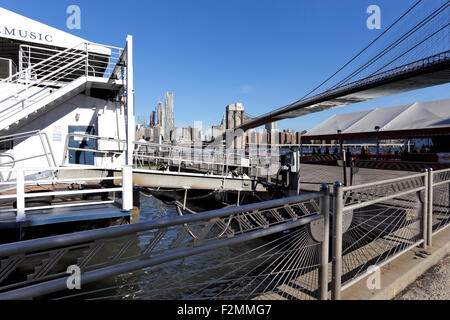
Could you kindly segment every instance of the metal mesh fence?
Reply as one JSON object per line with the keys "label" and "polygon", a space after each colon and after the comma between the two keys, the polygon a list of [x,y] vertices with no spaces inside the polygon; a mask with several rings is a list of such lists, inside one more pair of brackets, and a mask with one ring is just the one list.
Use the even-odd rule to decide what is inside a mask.
{"label": "metal mesh fence", "polygon": [[432,230],[434,234],[435,234],[445,229],[450,223],[450,170],[441,170],[433,173],[433,199],[432,208],[433,212],[432,217]]}
{"label": "metal mesh fence", "polygon": [[384,201],[355,210],[347,214],[352,215],[352,220],[348,229],[343,235],[343,272],[342,283],[344,284],[364,274],[370,266],[379,265],[397,254],[406,250],[412,246],[418,244],[421,239],[422,207],[419,197],[415,192],[392,200]]}

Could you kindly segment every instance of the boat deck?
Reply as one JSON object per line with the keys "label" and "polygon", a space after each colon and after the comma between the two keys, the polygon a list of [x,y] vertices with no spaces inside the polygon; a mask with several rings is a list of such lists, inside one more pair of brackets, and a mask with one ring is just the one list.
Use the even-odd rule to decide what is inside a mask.
{"label": "boat deck", "polygon": [[37,210],[27,213],[26,217],[24,221],[16,221],[16,216],[14,212],[0,214],[0,229],[10,229],[22,227],[28,227],[48,225],[71,222],[76,222],[91,221],[105,219],[111,219],[125,217],[130,217],[130,211],[123,211],[120,207],[115,204],[93,204],[89,205],[75,207],[57,208]]}

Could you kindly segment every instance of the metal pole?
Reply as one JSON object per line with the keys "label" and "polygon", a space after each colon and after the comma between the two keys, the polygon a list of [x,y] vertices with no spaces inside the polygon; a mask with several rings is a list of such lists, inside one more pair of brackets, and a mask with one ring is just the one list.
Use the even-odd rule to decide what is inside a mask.
{"label": "metal pole", "polygon": [[422,169],[422,172],[425,173],[424,178],[423,176],[424,181],[424,185],[425,187],[423,199],[422,210],[422,226],[421,224],[423,242],[422,246],[424,250],[425,249],[427,248],[428,232],[428,190],[429,186],[428,173],[428,169]]}
{"label": "metal pole", "polygon": [[343,220],[343,209],[344,205],[343,200],[343,184],[340,182],[335,182],[334,187],[334,195],[333,193],[334,201],[333,224],[333,253],[332,276],[332,300],[341,300],[341,288],[342,266],[342,232],[343,228],[342,224]]}
{"label": "metal pole", "polygon": [[130,211],[133,210],[133,167],[129,165],[128,166],[124,166],[122,172],[122,189],[123,187],[122,196],[122,210],[126,211]]}
{"label": "metal pole", "polygon": [[433,196],[434,198],[433,191],[434,177],[434,173],[432,168],[431,168],[429,169],[428,170],[428,217],[427,245],[431,247],[432,247],[433,224],[433,203],[434,201]]}
{"label": "metal pole", "polygon": [[127,150],[126,165],[133,166],[133,155],[135,135],[135,129],[134,106],[134,94],[133,71],[133,36],[127,36],[127,46],[126,44],[127,56],[126,66],[127,70],[126,89],[127,97],[126,97],[127,132]]}
{"label": "metal pole", "polygon": [[[89,76],[88,71],[88,65],[89,61],[88,63],[89,56],[88,51],[89,53],[88,48],[88,43],[85,43],[86,60],[85,63],[85,76],[87,77]],[[95,76],[95,74],[92,75]]]}
{"label": "metal pole", "polygon": [[344,186],[347,186],[347,175],[346,166],[347,168],[346,161],[346,154],[345,149],[342,149],[343,168],[343,174]]}
{"label": "metal pole", "polygon": [[329,253],[329,232],[330,222],[329,224],[330,216],[330,192],[329,187],[326,183],[321,186],[321,192],[323,192],[323,195],[320,200],[321,214],[323,217],[323,224],[324,228],[323,237],[323,241],[321,245],[321,256],[320,260],[319,283],[319,290],[320,294],[319,299],[322,300],[328,300],[328,275]]}
{"label": "metal pole", "polygon": [[25,210],[25,187],[24,170],[20,168],[16,170],[16,210],[17,208],[16,217],[16,221],[24,221],[26,217]]}

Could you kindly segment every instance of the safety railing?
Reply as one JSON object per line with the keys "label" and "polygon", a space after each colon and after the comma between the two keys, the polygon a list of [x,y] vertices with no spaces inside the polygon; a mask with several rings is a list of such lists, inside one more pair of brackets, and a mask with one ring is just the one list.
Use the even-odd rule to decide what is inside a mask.
{"label": "safety railing", "polygon": [[[106,78],[109,79],[113,74],[115,67],[119,62],[123,53],[123,49],[118,47],[102,45],[91,43],[82,43],[73,48],[73,50],[83,52],[88,54],[81,70],[83,75]],[[51,58],[59,54],[61,50],[28,45],[21,45],[19,49],[19,70],[29,70],[28,77],[31,80],[39,78],[39,74],[43,72],[42,68],[38,69],[32,67],[44,61],[47,61],[43,64],[48,66],[49,62],[53,61]],[[125,73],[116,75],[118,80],[125,80]],[[25,77],[22,73],[21,78],[24,79]],[[74,77],[68,77],[63,80],[69,79]]]}
{"label": "safety railing", "polygon": [[[3,151],[0,155],[3,158],[7,158],[7,161],[0,161],[0,168],[6,167],[9,168],[15,168],[17,164],[22,164],[27,161],[35,159],[45,159],[49,167],[53,167],[57,166],[51,146],[50,142],[46,133],[38,130],[34,131],[24,132],[0,137],[0,145],[5,146]],[[40,144],[41,148],[35,152],[31,150],[27,150],[27,156],[18,158],[14,152],[14,148],[17,143],[30,138],[35,138],[36,142],[35,146]],[[0,173],[0,182],[8,182],[13,176],[11,171],[5,176]]]}
{"label": "safety railing", "polygon": [[[64,155],[62,163],[62,166],[69,164],[70,155],[70,151],[91,153],[95,155],[101,155],[100,159],[102,160],[95,164],[100,167],[108,167],[108,166],[112,168],[121,166],[118,164],[110,161],[106,162],[107,158],[105,157],[112,155],[121,155],[126,150],[127,146],[126,140],[122,139],[104,137],[93,135],[81,133],[68,133],[65,140]],[[87,148],[71,147],[70,144],[71,139],[78,139],[82,141],[87,141],[91,139],[95,142],[93,148],[85,147]]]}
{"label": "safety railing", "polygon": [[333,204],[333,269],[332,299],[340,299],[342,292],[363,279],[373,272],[375,268],[380,268],[412,249],[419,246],[426,248],[432,245],[432,236],[447,227],[450,221],[449,216],[449,206],[448,189],[450,181],[450,170],[434,171],[425,168],[422,173],[383,181],[355,186],[345,187],[340,183],[336,183],[334,187]]}
{"label": "safety railing", "polygon": [[[267,175],[268,169],[273,162],[272,158],[267,152],[263,155],[246,155],[244,150],[228,150],[218,149],[220,150],[198,147],[189,147],[173,145],[151,143],[149,142],[135,142],[134,161],[136,167],[144,168],[148,168],[152,165],[158,167],[165,166],[167,167],[172,166],[177,168],[178,172],[183,168],[201,170],[221,175],[228,175],[232,168],[234,172],[237,168],[239,174],[245,173],[251,176],[255,177]],[[277,158],[276,162],[279,163]]]}
{"label": "safety railing", "polygon": [[[165,264],[165,270],[174,270],[173,277],[164,276],[164,283],[159,284],[150,280],[152,298],[177,297],[191,298],[206,299],[262,299],[276,296],[282,299],[300,297],[310,299],[326,298],[328,290],[328,235],[325,228],[328,222],[329,191],[325,190],[317,193],[275,200],[238,207],[232,207],[186,216],[148,221],[136,224],[88,231],[10,244],[0,245],[0,299],[21,299],[35,297],[67,289],[67,267],[72,264],[81,270],[81,286],[85,287],[89,283],[124,273]],[[266,243],[253,250],[243,252],[210,265],[201,264],[191,265],[192,259],[200,259],[231,248],[253,242],[259,239]],[[309,238],[309,228],[314,228],[320,240],[316,241]],[[24,264],[28,266],[26,275],[17,278],[17,272],[22,271]],[[190,267],[175,271],[181,260]],[[74,296],[90,295],[89,291],[77,291]],[[69,298],[75,292],[66,292]],[[158,274],[156,269],[151,275]]]}
{"label": "safety railing", "polygon": [[[429,219],[430,223],[429,235],[435,235],[444,230],[450,225],[450,169],[447,170],[429,171],[430,186],[432,186],[429,191],[430,204],[429,209],[430,215]],[[430,236],[429,243],[432,246],[432,239]]]}
{"label": "safety railing", "polygon": [[[35,168],[0,168],[0,172],[13,172],[16,179],[5,182],[0,182],[0,186],[8,186],[13,192],[3,192],[0,196],[2,207],[0,214],[15,212],[17,221],[24,221],[30,211],[84,206],[102,204],[109,204],[116,203],[116,193],[123,193],[122,210],[132,210],[132,170],[128,167],[122,168],[122,176],[107,177],[101,176],[78,177],[62,178],[57,177],[63,171],[68,171],[79,170],[75,167],[57,167],[53,168],[45,168],[45,170],[52,170],[54,173],[53,177],[44,176],[40,178],[36,176],[31,180],[26,180],[27,172],[36,172],[43,169]],[[95,188],[83,189],[82,186],[93,182],[104,185],[100,188]],[[90,195],[101,195],[101,200],[87,200],[86,197]],[[96,171],[99,167],[92,167]],[[42,205],[45,201],[49,205]],[[131,205],[129,197],[131,193]]]}

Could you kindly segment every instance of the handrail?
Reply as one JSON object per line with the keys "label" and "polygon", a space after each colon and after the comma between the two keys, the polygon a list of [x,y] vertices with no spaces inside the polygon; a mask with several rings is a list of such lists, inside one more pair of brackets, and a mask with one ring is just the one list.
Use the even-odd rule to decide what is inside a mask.
{"label": "handrail", "polygon": [[163,228],[208,220],[230,216],[249,211],[262,210],[269,209],[273,207],[285,206],[322,197],[324,192],[317,192],[298,196],[278,199],[236,207],[229,207],[196,214],[177,217],[170,219],[162,219],[123,226],[113,227],[95,230],[91,230],[75,233],[39,239],[25,241],[10,244],[0,245],[0,257],[5,257],[13,254],[17,254],[37,250],[45,250],[56,246],[60,247],[73,245],[81,241],[86,242],[104,238],[114,238],[145,231],[150,229]]}
{"label": "handrail", "polygon": [[0,136],[0,143],[1,143],[34,137],[39,137],[40,142],[43,150],[41,155],[41,153],[34,155],[28,155],[24,158],[14,159],[12,161],[0,164],[0,173],[3,166],[13,164],[13,168],[16,163],[36,158],[45,157],[49,166],[55,166],[56,164],[53,152],[50,144],[48,138],[47,133],[39,130],[34,130],[32,131],[24,132],[10,135],[6,136]]}
{"label": "handrail", "polygon": [[57,54],[50,57],[34,65],[29,67],[26,69],[20,71],[14,75],[0,81],[0,86],[2,83],[9,82],[10,82],[12,78],[16,77],[21,74],[25,74],[38,66],[42,65],[59,56],[72,50],[85,43],[83,42],[71,48],[65,49],[67,50],[62,51]]}
{"label": "handrail", "polygon": [[[124,199],[130,196],[130,188],[132,191],[132,180],[130,176],[133,172],[126,166],[122,168],[122,176],[108,177],[91,177],[87,178],[81,177],[76,177],[60,180],[53,174],[53,179],[45,178],[34,180],[25,180],[25,172],[32,171],[38,171],[49,170],[53,173],[56,171],[73,170],[79,170],[79,168],[73,167],[30,168],[0,168],[0,172],[6,172],[15,173],[17,179],[12,182],[2,182],[0,185],[15,185],[16,194],[0,195],[0,200],[11,199],[16,199],[17,208],[6,211],[16,211],[16,221],[24,221],[26,218],[26,211],[52,208],[52,206],[26,208],[26,204],[25,199],[30,198],[42,197],[80,195],[101,193],[122,192]],[[94,189],[84,190],[52,191],[36,193],[25,193],[25,186],[37,184],[41,185],[52,185],[71,182],[74,183],[98,180],[118,180],[122,181],[122,186],[114,188]],[[91,205],[92,203],[88,201],[87,202],[58,205],[59,209],[66,206],[82,206]],[[128,206],[129,198],[128,202],[122,201],[123,210],[127,211],[131,209]],[[113,201],[107,200],[96,203],[111,203],[115,202],[115,196]],[[93,169],[98,170],[98,167],[90,167]],[[5,210],[0,211],[5,212]]]}

